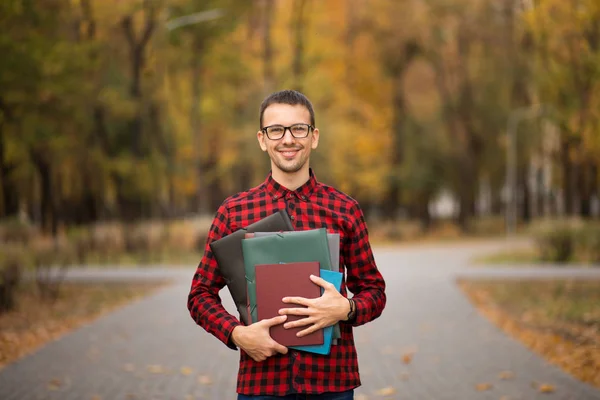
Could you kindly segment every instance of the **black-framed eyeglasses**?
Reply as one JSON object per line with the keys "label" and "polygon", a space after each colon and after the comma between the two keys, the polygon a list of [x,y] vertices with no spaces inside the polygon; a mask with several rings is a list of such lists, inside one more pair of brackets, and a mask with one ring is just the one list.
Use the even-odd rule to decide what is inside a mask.
{"label": "black-framed eyeglasses", "polygon": [[307,137],[309,133],[314,127],[308,124],[300,123],[289,126],[277,125],[273,125],[262,128],[261,131],[266,134],[269,139],[274,140],[278,140],[284,137],[286,130],[289,130],[294,138],[303,138]]}

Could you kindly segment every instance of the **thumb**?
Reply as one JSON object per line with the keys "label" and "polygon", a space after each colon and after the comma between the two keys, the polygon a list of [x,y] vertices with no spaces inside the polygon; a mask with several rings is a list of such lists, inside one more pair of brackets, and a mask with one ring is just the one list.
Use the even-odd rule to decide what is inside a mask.
{"label": "thumb", "polygon": [[287,315],[280,315],[282,316],[277,316],[269,319],[263,320],[263,321],[267,327],[269,327],[277,325],[284,323],[287,318]]}

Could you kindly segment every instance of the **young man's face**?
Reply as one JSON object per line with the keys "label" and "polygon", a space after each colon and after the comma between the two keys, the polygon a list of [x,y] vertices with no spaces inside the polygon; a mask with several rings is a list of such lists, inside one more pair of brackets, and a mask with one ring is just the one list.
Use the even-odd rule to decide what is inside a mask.
{"label": "young man's face", "polygon": [[[318,129],[310,130],[307,137],[303,138],[295,138],[291,133],[289,129],[286,129],[282,138],[275,140],[269,139],[263,131],[259,131],[257,135],[261,149],[269,154],[271,161],[271,166],[273,170],[278,169],[282,172],[287,173],[294,173],[309,167],[308,162],[311,150],[318,147],[319,133]],[[263,127],[268,127],[274,125],[281,125],[285,127],[297,124],[311,124],[310,114],[307,108],[301,105],[276,104],[272,104],[265,109],[263,116]]]}

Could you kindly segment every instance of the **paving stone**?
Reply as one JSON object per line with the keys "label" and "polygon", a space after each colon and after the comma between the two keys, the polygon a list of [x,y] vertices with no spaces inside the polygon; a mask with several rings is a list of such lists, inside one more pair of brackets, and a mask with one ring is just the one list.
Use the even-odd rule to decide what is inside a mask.
{"label": "paving stone", "polygon": [[[375,248],[376,260],[387,282],[388,304],[379,320],[355,329],[363,385],[355,392],[360,399],[533,399],[600,399],[600,391],[577,380],[551,365],[499,330],[479,315],[455,285],[456,276],[468,276],[473,272],[466,268],[472,256],[479,252],[492,250],[504,244],[493,243],[462,246],[423,246],[411,248]],[[105,400],[235,399],[235,380],[239,354],[227,348],[193,322],[187,311],[186,299],[194,267],[185,268],[156,267],[149,270],[97,269],[77,269],[70,272],[69,279],[80,280],[172,279],[172,285],[143,300],[134,303],[66,335],[0,371],[0,400],[100,399]],[[534,385],[543,383],[550,384],[556,388],[555,393],[541,394]],[[226,309],[235,310],[226,290],[222,295]],[[490,276],[507,277],[510,273],[490,270]],[[511,379],[501,379],[504,371],[512,372]]]}

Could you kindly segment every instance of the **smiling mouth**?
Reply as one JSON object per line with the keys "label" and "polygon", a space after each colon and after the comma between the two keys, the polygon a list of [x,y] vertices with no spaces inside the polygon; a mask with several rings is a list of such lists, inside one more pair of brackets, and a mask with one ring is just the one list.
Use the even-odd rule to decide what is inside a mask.
{"label": "smiling mouth", "polygon": [[284,157],[289,158],[293,157],[297,154],[300,149],[280,149],[282,150],[278,150]]}

